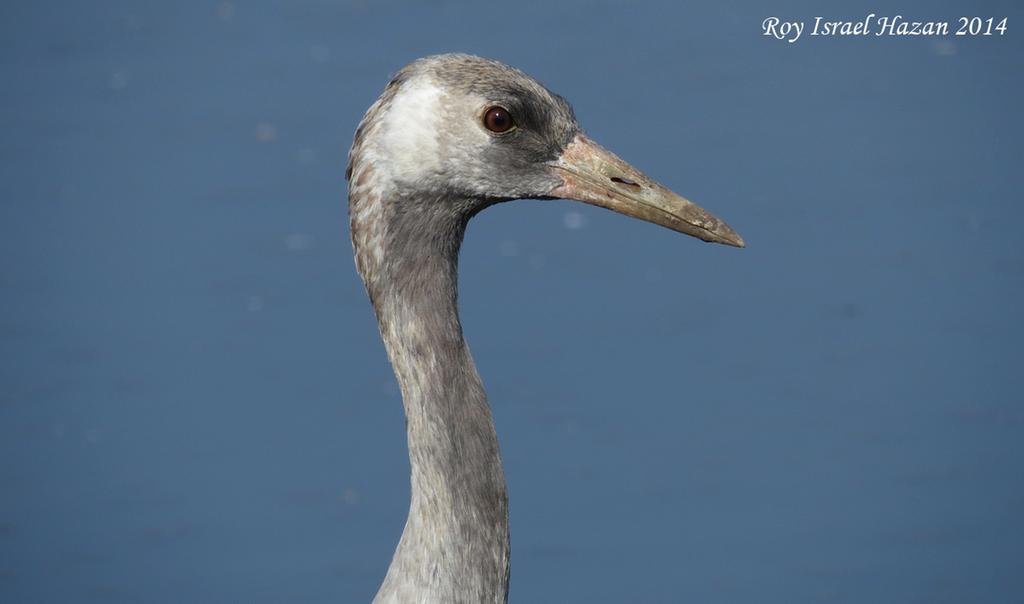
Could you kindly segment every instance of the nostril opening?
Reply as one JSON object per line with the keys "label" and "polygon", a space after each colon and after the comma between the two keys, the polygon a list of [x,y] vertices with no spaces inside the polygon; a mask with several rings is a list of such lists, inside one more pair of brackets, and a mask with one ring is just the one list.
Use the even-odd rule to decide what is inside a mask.
{"label": "nostril opening", "polygon": [[619,184],[627,186],[636,188],[640,188],[640,185],[636,182],[626,178],[615,177],[611,177],[611,181]]}

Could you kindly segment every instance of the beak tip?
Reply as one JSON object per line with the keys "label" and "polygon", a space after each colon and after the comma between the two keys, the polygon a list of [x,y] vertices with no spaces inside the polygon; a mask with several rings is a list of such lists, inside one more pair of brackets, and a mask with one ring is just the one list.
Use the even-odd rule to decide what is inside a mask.
{"label": "beak tip", "polygon": [[715,237],[708,240],[710,241],[738,248],[745,248],[746,246],[744,239],[730,227],[721,222],[719,227],[715,232]]}

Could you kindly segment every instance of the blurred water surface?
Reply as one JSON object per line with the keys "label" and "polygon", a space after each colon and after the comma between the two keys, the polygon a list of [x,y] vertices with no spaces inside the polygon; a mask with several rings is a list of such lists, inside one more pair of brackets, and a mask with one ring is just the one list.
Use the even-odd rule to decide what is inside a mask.
{"label": "blurred water surface", "polygon": [[1024,602],[1024,405],[1020,347],[1024,304],[1022,10],[1014,3],[904,2],[896,11],[911,18],[953,20],[960,15],[1009,16],[1009,34],[993,38],[772,40],[759,35],[764,17],[860,19],[879,8],[804,2],[746,3],[191,2],[4,3],[1,13],[0,218],[0,601],[13,603],[368,602],[376,591],[402,528],[408,501],[408,472],[400,397],[353,264],[347,230],[343,161],[355,125],[393,72],[417,56],[446,51],[472,52],[515,64],[568,98],[591,137],[733,224],[750,245],[743,251],[712,246],[581,204],[530,201],[499,205],[473,220],[461,265],[463,319],[493,404],[510,485],[513,541],[512,602]]}

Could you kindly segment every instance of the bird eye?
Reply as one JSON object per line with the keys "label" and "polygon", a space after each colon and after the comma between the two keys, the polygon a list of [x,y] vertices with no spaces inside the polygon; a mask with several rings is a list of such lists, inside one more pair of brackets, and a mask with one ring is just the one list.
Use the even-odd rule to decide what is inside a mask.
{"label": "bird eye", "polygon": [[499,106],[494,106],[489,108],[484,112],[483,119],[484,126],[489,130],[496,133],[503,133],[508,131],[513,128],[514,124],[512,117],[507,110]]}

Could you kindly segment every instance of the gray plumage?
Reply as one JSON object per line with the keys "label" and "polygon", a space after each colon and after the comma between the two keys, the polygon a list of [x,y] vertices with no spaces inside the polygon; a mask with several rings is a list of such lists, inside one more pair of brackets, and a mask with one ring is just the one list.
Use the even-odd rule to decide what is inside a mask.
{"label": "gray plumage", "polygon": [[[663,188],[584,137],[567,102],[521,72],[500,63],[471,56],[452,54],[420,59],[398,72],[358,125],[348,162],[350,224],[356,264],[375,310],[384,343],[401,388],[406,417],[411,473],[411,500],[408,520],[375,603],[506,603],[509,574],[509,548],[507,492],[494,425],[484,390],[463,335],[457,309],[457,262],[464,231],[471,217],[493,203],[518,198],[572,197],[652,221],[712,241],[741,245],[743,241],[721,222]],[[491,132],[480,123],[483,112],[496,105],[506,109],[516,121],[509,132]]]}

